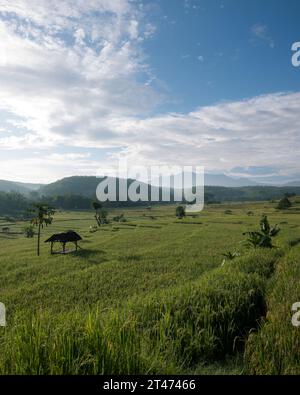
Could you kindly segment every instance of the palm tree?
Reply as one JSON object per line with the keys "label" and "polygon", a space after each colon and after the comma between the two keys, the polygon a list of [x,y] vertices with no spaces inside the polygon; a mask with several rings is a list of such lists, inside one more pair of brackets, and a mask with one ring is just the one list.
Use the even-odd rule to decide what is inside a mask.
{"label": "palm tree", "polygon": [[38,257],[40,254],[40,242],[41,230],[45,224],[47,226],[51,224],[53,219],[53,215],[55,214],[55,209],[45,204],[43,204],[37,203],[32,205],[32,207],[30,211],[34,216],[34,217],[31,221],[32,225],[38,226],[38,231],[37,252]]}

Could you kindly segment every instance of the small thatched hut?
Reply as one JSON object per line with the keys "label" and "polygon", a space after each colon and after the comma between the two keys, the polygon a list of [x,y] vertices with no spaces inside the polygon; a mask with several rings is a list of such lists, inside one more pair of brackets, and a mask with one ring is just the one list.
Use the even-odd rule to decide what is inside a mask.
{"label": "small thatched hut", "polygon": [[74,231],[71,230],[66,232],[62,233],[55,234],[45,241],[45,243],[51,243],[51,254],[54,254],[53,248],[53,244],[57,242],[61,243],[62,245],[62,252],[57,252],[64,254],[72,251],[66,251],[66,244],[70,242],[75,244],[75,251],[77,251],[78,247],[78,241],[82,240],[81,236]]}

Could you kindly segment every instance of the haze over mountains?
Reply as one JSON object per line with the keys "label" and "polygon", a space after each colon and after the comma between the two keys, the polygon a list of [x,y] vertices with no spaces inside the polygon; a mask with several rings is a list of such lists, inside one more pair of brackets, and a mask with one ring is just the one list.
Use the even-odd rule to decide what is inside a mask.
{"label": "haze over mountains", "polygon": [[17,182],[5,180],[0,180],[0,192],[17,192],[23,194],[27,194],[32,191],[39,191],[42,186],[42,184],[27,183]]}

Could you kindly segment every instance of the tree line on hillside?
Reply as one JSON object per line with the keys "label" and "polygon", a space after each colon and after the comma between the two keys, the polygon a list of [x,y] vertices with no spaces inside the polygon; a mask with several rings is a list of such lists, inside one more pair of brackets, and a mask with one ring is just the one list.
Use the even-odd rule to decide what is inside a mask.
{"label": "tree line on hillside", "polygon": [[64,210],[84,210],[91,209],[91,205],[92,199],[83,196],[67,194],[62,196],[40,196],[36,195],[28,197],[16,192],[0,192],[0,214],[3,215],[21,216],[25,218],[29,216],[28,211],[33,202],[39,201],[41,204],[45,204]]}
{"label": "tree line on hillside", "polygon": [[[32,203],[37,202],[48,204],[59,210],[90,210],[92,203],[95,199],[95,195],[91,197],[69,193],[48,196],[44,195],[40,195],[36,192],[31,192],[30,196],[25,196],[17,192],[0,192],[0,215],[22,216],[27,217],[26,211]],[[286,198],[296,195],[300,195],[300,188],[254,187],[237,188],[209,187],[205,187],[205,204],[229,202],[262,201],[281,199],[283,195]],[[117,202],[105,202],[102,207],[112,208],[117,207],[148,206],[149,202]],[[169,202],[157,201],[159,202],[151,202],[151,205],[158,204],[168,204]],[[283,200],[282,205],[286,206],[287,202]],[[175,203],[174,202],[171,195],[171,203]],[[184,201],[180,203],[186,203]]]}

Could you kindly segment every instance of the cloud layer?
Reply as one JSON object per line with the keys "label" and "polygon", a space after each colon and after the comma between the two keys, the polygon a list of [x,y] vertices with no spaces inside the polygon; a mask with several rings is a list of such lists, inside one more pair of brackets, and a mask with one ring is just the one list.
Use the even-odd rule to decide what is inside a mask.
{"label": "cloud layer", "polygon": [[[159,107],[167,98],[149,65],[150,61],[143,50],[143,43],[155,33],[155,27],[147,21],[147,16],[141,5],[134,1],[120,0],[70,0],[58,1],[50,0],[12,1],[0,0],[0,149],[2,153],[10,151],[10,157],[0,155],[0,178],[9,178],[44,181],[72,174],[92,174],[99,168],[107,167],[109,158],[112,162],[119,156],[126,156],[132,163],[155,164],[204,165],[210,170],[229,172],[233,167],[244,168],[259,166],[276,168],[278,174],[291,174],[300,170],[297,161],[300,149],[298,126],[298,116],[300,108],[300,93],[271,94],[240,101],[199,108],[189,113],[160,113]],[[87,150],[96,148],[105,149],[107,154],[104,161],[103,156],[89,155]],[[261,39],[268,37],[265,29],[256,28],[252,33]],[[23,157],[21,170],[18,151],[28,150]],[[47,156],[32,153],[37,150],[45,149]],[[65,153],[57,153],[64,147]]]}

